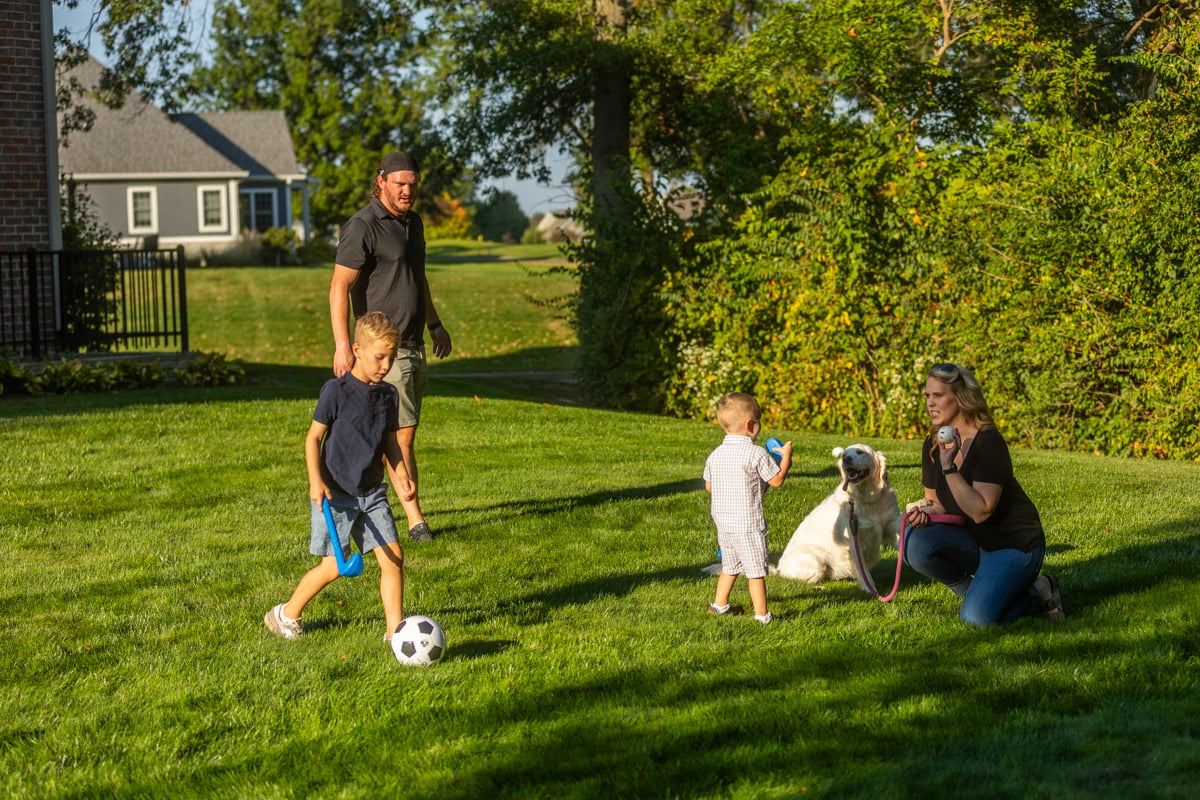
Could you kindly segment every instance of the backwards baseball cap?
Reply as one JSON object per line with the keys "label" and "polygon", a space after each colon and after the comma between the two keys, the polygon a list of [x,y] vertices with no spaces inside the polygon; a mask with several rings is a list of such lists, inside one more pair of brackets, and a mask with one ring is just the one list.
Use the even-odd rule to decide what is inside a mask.
{"label": "backwards baseball cap", "polygon": [[402,171],[420,172],[416,161],[409,153],[397,150],[387,154],[381,161],[378,173],[379,176],[385,176],[393,172]]}

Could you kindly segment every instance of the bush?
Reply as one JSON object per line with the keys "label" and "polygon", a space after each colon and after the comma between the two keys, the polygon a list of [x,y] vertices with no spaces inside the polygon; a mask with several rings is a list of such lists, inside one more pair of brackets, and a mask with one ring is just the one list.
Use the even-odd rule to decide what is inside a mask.
{"label": "bush", "polygon": [[288,228],[274,227],[262,233],[259,238],[262,250],[261,256],[263,263],[279,266],[285,263],[293,263],[297,260],[295,254],[299,239],[295,232]]}
{"label": "bush", "polygon": [[434,200],[434,207],[422,214],[422,219],[425,224],[425,236],[428,241],[450,239],[471,239],[470,233],[472,222],[470,212],[459,199],[453,197],[444,192]]}
{"label": "bush", "polygon": [[169,373],[156,361],[142,362],[129,359],[117,361],[91,362],[71,358],[46,363],[38,375],[23,365],[13,361],[0,359],[0,394],[59,394],[90,393],[160,387],[172,383],[190,387],[209,387],[237,385],[243,382],[246,371],[239,365],[227,362],[222,354],[197,354],[186,365]]}
{"label": "bush", "polygon": [[174,373],[177,380],[185,386],[205,386],[210,387],[236,385],[241,384],[245,377],[245,369],[239,365],[228,362],[223,354],[200,354]]}
{"label": "bush", "polygon": [[336,260],[337,244],[327,236],[318,235],[298,247],[297,256],[301,264],[307,265],[332,263]]}
{"label": "bush", "polygon": [[5,359],[0,359],[0,394],[8,393],[17,394],[31,394],[35,381],[34,376],[27,369],[17,362]]}
{"label": "bush", "polygon": [[[640,317],[667,312],[672,357],[664,385],[664,409],[685,416],[707,416],[714,398],[734,388],[758,394],[769,426],[889,438],[923,435],[926,420],[918,397],[927,367],[942,360],[963,363],[977,372],[1004,435],[1016,444],[1141,457],[1200,459],[1200,430],[1193,419],[1200,388],[1194,365],[1200,345],[1200,237],[1193,221],[1200,217],[1200,127],[1193,124],[1200,107],[1180,106],[1178,95],[1166,93],[1112,128],[1028,124],[1013,128],[978,155],[926,156],[915,145],[888,153],[883,139],[864,132],[850,159],[792,164],[749,204],[733,237],[701,251],[705,258],[664,277],[660,302],[642,304]],[[1192,94],[1200,106],[1200,70]]]}

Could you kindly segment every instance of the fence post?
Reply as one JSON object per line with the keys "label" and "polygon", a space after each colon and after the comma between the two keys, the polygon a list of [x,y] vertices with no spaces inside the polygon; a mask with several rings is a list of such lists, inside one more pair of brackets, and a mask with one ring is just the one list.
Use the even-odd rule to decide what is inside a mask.
{"label": "fence post", "polygon": [[31,334],[31,355],[33,360],[41,360],[41,354],[40,295],[38,280],[38,268],[37,251],[31,247],[27,252],[27,276],[29,295],[29,323]]}
{"label": "fence post", "polygon": [[189,352],[188,318],[187,309],[186,270],[184,245],[177,245],[177,254],[178,283],[180,299],[181,345],[181,352],[185,353]]}

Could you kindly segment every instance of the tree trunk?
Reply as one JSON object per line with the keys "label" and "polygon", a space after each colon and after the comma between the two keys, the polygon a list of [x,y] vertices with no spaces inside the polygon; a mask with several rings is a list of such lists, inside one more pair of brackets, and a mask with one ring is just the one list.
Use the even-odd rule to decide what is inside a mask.
{"label": "tree trunk", "polygon": [[623,41],[626,25],[626,0],[594,0],[596,50],[594,72],[594,125],[592,146],[593,186],[596,213],[600,219],[614,220],[623,218],[624,207],[623,192],[629,183],[631,111],[631,63]]}

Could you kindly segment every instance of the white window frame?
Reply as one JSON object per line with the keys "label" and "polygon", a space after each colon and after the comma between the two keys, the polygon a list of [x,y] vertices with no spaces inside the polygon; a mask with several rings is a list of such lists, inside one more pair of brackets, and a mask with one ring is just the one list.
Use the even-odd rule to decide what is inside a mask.
{"label": "white window frame", "polygon": [[[130,235],[157,234],[159,229],[159,222],[157,198],[157,186],[128,186],[127,191],[127,218],[129,225],[129,231]],[[150,214],[151,220],[148,226],[137,226],[135,222],[134,203],[134,196],[143,193],[149,194],[150,204]]]}
{"label": "white window frame", "polygon": [[[222,184],[208,185],[197,185],[197,210],[198,230],[203,233],[220,233],[229,231],[228,220],[228,203],[226,186]],[[220,200],[220,221],[215,224],[205,224],[205,194],[216,191]]]}

